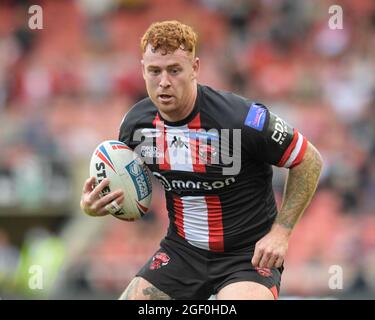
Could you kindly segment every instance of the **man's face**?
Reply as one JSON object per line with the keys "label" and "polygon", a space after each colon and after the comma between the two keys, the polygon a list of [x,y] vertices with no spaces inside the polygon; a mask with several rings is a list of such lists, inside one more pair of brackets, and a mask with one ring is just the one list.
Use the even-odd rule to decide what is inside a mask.
{"label": "man's face", "polygon": [[148,94],[151,99],[165,118],[172,121],[180,120],[179,116],[186,116],[184,110],[189,110],[193,105],[195,100],[196,84],[196,80],[199,69],[199,58],[192,58],[192,54],[181,49],[178,49],[174,52],[163,55],[159,49],[155,53],[149,44],[144,54],[142,62],[143,76],[145,81]]}

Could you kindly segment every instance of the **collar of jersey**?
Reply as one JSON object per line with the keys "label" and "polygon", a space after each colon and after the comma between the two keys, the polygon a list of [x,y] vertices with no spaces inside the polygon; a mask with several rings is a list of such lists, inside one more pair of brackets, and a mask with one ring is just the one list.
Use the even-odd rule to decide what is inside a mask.
{"label": "collar of jersey", "polygon": [[166,125],[171,126],[178,127],[176,126],[181,126],[185,125],[191,121],[192,121],[199,111],[199,103],[201,95],[201,85],[198,84],[197,89],[197,96],[194,107],[192,111],[188,116],[181,120],[174,122],[169,121],[164,119],[160,113],[158,110],[158,112],[160,120],[162,120]]}

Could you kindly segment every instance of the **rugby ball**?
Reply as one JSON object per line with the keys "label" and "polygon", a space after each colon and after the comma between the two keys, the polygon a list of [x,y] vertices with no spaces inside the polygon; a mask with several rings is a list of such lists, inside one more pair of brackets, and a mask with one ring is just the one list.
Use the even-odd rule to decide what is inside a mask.
{"label": "rugby ball", "polygon": [[120,189],[124,191],[124,199],[122,207],[118,206],[114,210],[110,210],[111,215],[123,220],[132,221],[139,219],[147,212],[151,205],[152,193],[152,188],[151,175],[149,169],[135,152],[125,144],[119,141],[113,140],[109,140],[103,142],[98,145],[92,155],[90,163],[90,177],[95,176],[97,184],[106,177],[110,180],[109,185],[101,193],[101,197],[113,191]]}

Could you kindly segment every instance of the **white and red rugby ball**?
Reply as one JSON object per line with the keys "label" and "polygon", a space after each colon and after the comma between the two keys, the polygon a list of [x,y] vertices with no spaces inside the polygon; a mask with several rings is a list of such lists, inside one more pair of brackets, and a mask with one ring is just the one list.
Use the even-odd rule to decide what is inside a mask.
{"label": "white and red rugby ball", "polygon": [[103,142],[97,146],[91,158],[90,165],[90,177],[95,176],[97,184],[105,178],[110,180],[109,186],[105,188],[101,194],[103,196],[110,192],[120,189],[124,191],[124,199],[122,207],[111,215],[123,220],[133,221],[139,219],[147,212],[151,205],[152,193],[152,188],[151,175],[148,168],[134,151],[125,144],[119,141],[113,140],[109,140]]}

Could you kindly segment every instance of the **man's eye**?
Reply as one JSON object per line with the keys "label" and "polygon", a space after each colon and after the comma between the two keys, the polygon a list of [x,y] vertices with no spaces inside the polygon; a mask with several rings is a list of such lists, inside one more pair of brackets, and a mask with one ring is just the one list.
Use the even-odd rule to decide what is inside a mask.
{"label": "man's eye", "polygon": [[156,69],[153,69],[148,71],[153,75],[157,75],[161,72],[160,71]]}
{"label": "man's eye", "polygon": [[173,74],[178,74],[180,70],[178,69],[172,69],[171,72]]}

